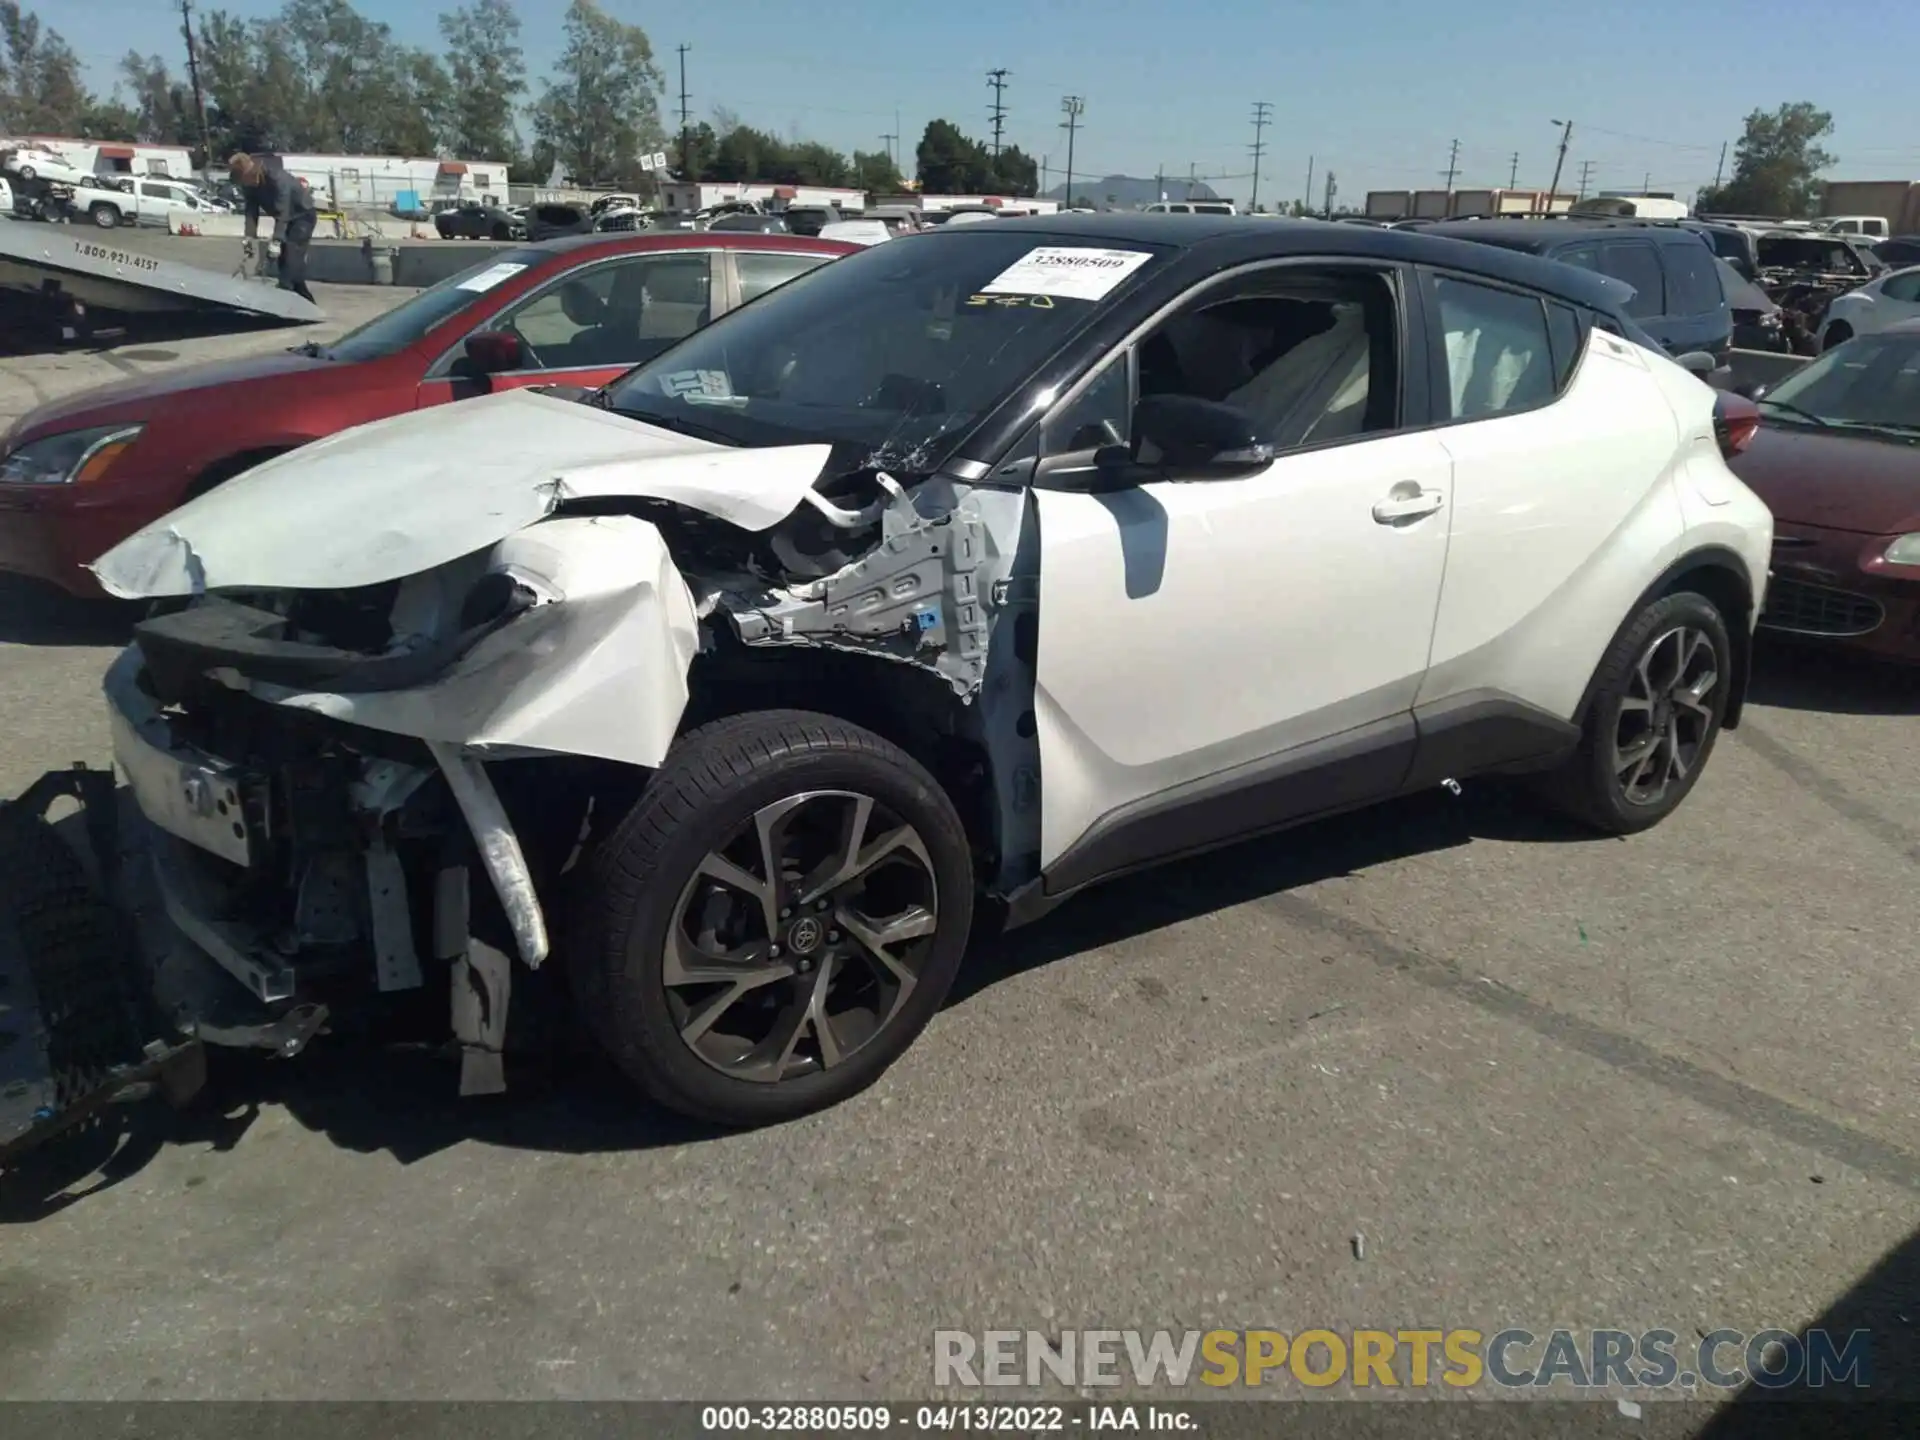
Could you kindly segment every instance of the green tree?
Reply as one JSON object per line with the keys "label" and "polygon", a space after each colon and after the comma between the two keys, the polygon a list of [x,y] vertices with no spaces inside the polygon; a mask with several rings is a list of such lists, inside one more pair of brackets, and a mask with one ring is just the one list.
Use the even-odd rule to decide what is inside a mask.
{"label": "green tree", "polygon": [[135,133],[129,138],[146,143],[183,145],[198,149],[200,138],[190,88],[172,74],[162,57],[129,51],[119,64],[121,86],[126,90]]}
{"label": "green tree", "polygon": [[571,175],[580,183],[638,179],[640,156],[661,146],[659,96],[663,86],[645,31],[609,16],[590,0],[572,0],[564,21],[565,49],[532,115],[536,138],[548,142]]}
{"label": "green tree", "polygon": [[866,152],[855,150],[851,156],[852,183],[871,195],[901,193],[906,185],[891,157],[887,152]]}
{"label": "green tree", "polygon": [[273,19],[247,23],[225,12],[213,11],[203,17],[199,44],[202,81],[208,100],[216,162],[236,150],[254,151],[303,148],[310,135],[305,76],[282,25]]}
{"label": "green tree", "polygon": [[924,192],[935,194],[977,194],[991,190],[992,168],[990,158],[981,143],[965,135],[951,121],[936,119],[929,122],[916,149],[917,176]]}
{"label": "green tree", "polygon": [[82,113],[75,133],[78,137],[94,140],[134,143],[143,139],[138,114],[132,107],[117,99],[96,99],[91,100]]}
{"label": "green tree", "polygon": [[439,28],[448,50],[447,65],[451,87],[445,138],[453,153],[467,159],[493,159],[518,154],[518,139],[513,117],[516,105],[527,89],[525,60],[520,44],[521,22],[510,0],[473,0],[472,4],[439,16]]}
{"label": "green tree", "polygon": [[1797,218],[1816,215],[1820,196],[1819,173],[1837,163],[1837,158],[1819,144],[1834,131],[1832,116],[1807,101],[1781,105],[1772,113],[1756,109],[1746,117],[1742,136],[1735,149],[1733,174],[1723,187],[1703,189],[1696,201],[1702,211]]}
{"label": "green tree", "polygon": [[1030,198],[1038,195],[1039,177],[1037,162],[1015,146],[1006,146],[991,162],[991,188],[995,193],[1022,198]]}
{"label": "green tree", "polygon": [[17,0],[0,0],[0,132],[72,134],[79,130],[93,102],[82,82],[79,59],[58,32],[43,28],[37,16],[21,7]]}

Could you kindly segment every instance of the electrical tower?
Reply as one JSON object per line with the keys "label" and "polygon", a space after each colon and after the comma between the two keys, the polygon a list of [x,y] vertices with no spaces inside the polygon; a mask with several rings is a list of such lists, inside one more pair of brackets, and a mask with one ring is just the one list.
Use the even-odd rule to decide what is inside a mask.
{"label": "electrical tower", "polygon": [[1062,126],[1067,132],[1068,147],[1066,165],[1065,199],[1067,208],[1072,209],[1074,204],[1073,185],[1074,146],[1080,120],[1085,108],[1084,97],[1069,95],[1062,99],[1062,111],[1065,116]]}
{"label": "electrical tower", "polygon": [[190,82],[195,104],[203,154],[203,172],[211,175],[216,159],[211,152],[210,137],[204,97],[198,70],[196,45],[193,28],[190,0],[179,0]]}
{"label": "electrical tower", "polygon": [[1460,142],[1456,138],[1450,144],[1449,164],[1445,172],[1445,188],[1450,194],[1454,186],[1454,181],[1458,172],[1457,160],[1460,149]]}
{"label": "electrical tower", "polygon": [[1255,102],[1253,112],[1254,139],[1251,148],[1253,169],[1249,210],[1257,210],[1261,159],[1264,152],[1263,131],[1270,123],[1272,107],[1269,102]]}
{"label": "electrical tower", "polygon": [[997,158],[1001,154],[1003,130],[1006,108],[1003,102],[1003,93],[1009,72],[1002,67],[988,72],[987,79],[994,96],[990,109],[992,132],[992,155]]}
{"label": "electrical tower", "polygon": [[889,162],[897,174],[899,170],[898,160],[895,153],[895,145],[899,138],[898,134],[890,132],[881,135]]}
{"label": "electrical tower", "polygon": [[691,174],[689,167],[690,133],[690,98],[687,86],[686,58],[691,46],[683,42],[677,48],[679,67],[680,171],[682,180],[692,180],[698,178]]}
{"label": "electrical tower", "polygon": [[1517,187],[1517,173],[1520,157],[1518,152],[1514,152],[1511,158],[1509,189]]}

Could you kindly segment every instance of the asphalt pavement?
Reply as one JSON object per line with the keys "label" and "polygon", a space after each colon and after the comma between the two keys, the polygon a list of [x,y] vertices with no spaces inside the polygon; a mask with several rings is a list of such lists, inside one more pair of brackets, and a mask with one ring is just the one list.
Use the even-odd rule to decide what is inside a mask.
{"label": "asphalt pavement", "polygon": [[[0,1394],[17,1398],[899,1398],[929,1394],[934,1329],[1618,1327],[1693,1332],[1871,1324],[1885,1373],[1914,1359],[1911,1236],[1920,1213],[1920,1025],[1913,999],[1920,681],[1766,648],[1746,724],[1723,738],[1696,793],[1667,825],[1632,840],[1593,840],[1478,784],[1344,818],[1084,895],[1032,930],[977,946],[953,1002],[879,1086],[832,1112],[762,1133],[714,1137],[654,1114],[599,1074],[564,1074],[497,1101],[454,1101],[452,1075],[424,1057],[313,1056],[224,1069],[210,1110],[131,1112],[0,1183]],[[108,758],[95,687],[124,617],[48,604],[0,589],[0,794],[48,768]],[[0,424],[39,399],[127,372],[310,337],[283,331],[129,352],[0,361]],[[339,324],[392,291],[323,295]]]}

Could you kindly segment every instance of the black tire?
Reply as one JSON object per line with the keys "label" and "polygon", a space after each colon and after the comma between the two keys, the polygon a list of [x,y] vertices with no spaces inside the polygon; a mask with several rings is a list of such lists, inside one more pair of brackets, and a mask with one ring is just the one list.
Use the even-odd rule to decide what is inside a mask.
{"label": "black tire", "polygon": [[[738,1128],[775,1123],[836,1104],[868,1086],[911,1044],[941,1006],[967,948],[974,899],[971,854],[963,825],[938,781],[904,751],[869,731],[827,715],[796,710],[770,710],[729,717],[683,735],[617,828],[582,860],[576,932],[568,938],[576,997],[589,1028],[624,1072],[657,1103],[700,1119]],[[913,963],[916,978],[873,1032],[830,1067],[820,1062],[828,1048],[816,1029],[812,1072],[769,1081],[740,1078],[704,1057],[682,1035],[666,980],[666,946],[705,864],[767,806],[822,790],[863,795],[918,833],[934,887],[933,932],[923,937]],[[813,984],[797,976],[765,987],[770,1004]],[[846,961],[822,959],[819,975],[858,976]]]}
{"label": "black tire", "polygon": [[[1566,763],[1542,779],[1540,791],[1559,809],[1605,834],[1624,835],[1649,829],[1675,811],[1698,781],[1717,739],[1733,681],[1732,648],[1723,616],[1710,599],[1695,592],[1682,590],[1648,603],[1616,636],[1597,671],[1580,745]],[[1650,782],[1635,788],[1623,782],[1618,758],[1634,754],[1632,744],[1615,752],[1623,731],[1638,740],[1636,715],[1644,686],[1643,668],[1664,681],[1669,655],[1655,647],[1687,648],[1691,641],[1671,642],[1675,634],[1701,637],[1711,649],[1711,669],[1716,678],[1697,705],[1677,706],[1668,701],[1667,711],[1681,716],[1674,731],[1685,772],[1676,776],[1671,768],[1674,740],[1655,745],[1650,761],[1664,768],[1658,796],[1650,794]],[[1697,650],[1681,657],[1682,674],[1699,674],[1685,666],[1706,663]],[[1647,719],[1650,731],[1662,712],[1656,699]]]}
{"label": "black tire", "polygon": [[1830,350],[1853,338],[1853,331],[1851,326],[1845,322],[1834,322],[1825,329],[1822,341],[1822,351]]}
{"label": "black tire", "polygon": [[492,228],[490,238],[496,241],[508,241],[512,239],[510,227],[504,224],[495,224]]}
{"label": "black tire", "polygon": [[116,228],[120,222],[120,212],[109,202],[96,202],[89,208],[89,214],[97,228],[108,229]]}

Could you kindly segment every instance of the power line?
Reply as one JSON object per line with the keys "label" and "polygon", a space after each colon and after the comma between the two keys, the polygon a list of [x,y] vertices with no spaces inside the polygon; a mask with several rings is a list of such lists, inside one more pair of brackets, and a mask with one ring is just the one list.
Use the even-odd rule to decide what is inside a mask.
{"label": "power line", "polygon": [[988,83],[995,95],[990,109],[992,129],[992,153],[996,158],[1001,154],[1003,129],[1006,110],[1003,100],[1003,93],[1009,72],[1003,68],[997,68],[987,73]]}
{"label": "power line", "polygon": [[686,58],[691,46],[682,42],[677,48],[679,67],[680,169],[682,178],[688,180],[697,179],[689,171],[690,133],[690,98],[687,85]]}
{"label": "power line", "polygon": [[1263,152],[1263,131],[1270,122],[1272,108],[1270,102],[1255,102],[1253,114],[1254,139],[1251,149],[1253,168],[1251,193],[1248,210],[1256,210],[1258,206],[1259,178],[1260,165]]}

